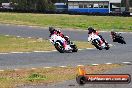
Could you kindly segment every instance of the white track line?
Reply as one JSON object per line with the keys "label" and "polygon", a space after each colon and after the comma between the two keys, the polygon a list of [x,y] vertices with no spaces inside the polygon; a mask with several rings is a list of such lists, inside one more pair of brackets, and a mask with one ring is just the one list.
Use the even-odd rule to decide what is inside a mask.
{"label": "white track line", "polygon": [[1,54],[10,54],[8,53],[0,53]]}
{"label": "white track line", "polygon": [[45,52],[50,52],[52,51],[32,51],[35,52],[41,53],[42,52],[42,53]]}
{"label": "white track line", "polygon": [[[32,52],[37,53],[45,53],[56,52],[58,50],[52,50],[50,51],[38,51],[26,52],[14,52],[4,53],[0,53],[1,54],[22,54],[26,53],[26,54],[30,53],[34,53]],[[82,51],[80,50],[86,50],[84,49],[78,49],[78,50]],[[88,49],[95,49],[93,48],[85,48]]]}
{"label": "white track line", "polygon": [[115,46],[113,44],[109,44],[109,46]]}
{"label": "white track line", "polygon": [[[52,67],[42,67],[46,69],[53,68],[55,67],[53,65]],[[16,71],[22,70],[23,69],[15,68],[17,69],[13,69]],[[91,64],[92,66],[98,66],[100,64]],[[69,66],[55,66],[56,67],[61,67],[64,68]],[[80,65],[82,64],[75,66],[77,67],[86,66],[84,65]],[[121,62],[127,64],[132,63],[130,62]],[[110,65],[112,64],[116,64],[114,63],[104,63]],[[0,68],[0,72],[6,71],[1,69]],[[28,68],[34,70],[38,68]],[[89,65],[90,65],[90,64],[89,64]]]}
{"label": "white track line", "polygon": [[16,71],[22,70],[20,69],[13,69]]}
{"label": "white track line", "polygon": [[5,70],[0,70],[0,72],[3,72]]}
{"label": "white track line", "polygon": [[8,36],[10,35],[6,35],[4,36]]}
{"label": "white track line", "polygon": [[38,69],[36,68],[30,68],[33,70]]}
{"label": "white track line", "polygon": [[132,62],[130,62],[123,62],[121,63],[128,64]]}
{"label": "white track line", "polygon": [[33,37],[28,37],[29,39]]}
{"label": "white track line", "polygon": [[83,65],[76,65],[79,66],[85,66]]}
{"label": "white track line", "polygon": [[27,52],[9,52],[13,54],[25,53]]}
{"label": "white track line", "polygon": [[108,65],[113,64],[111,63],[104,63]]}
{"label": "white track line", "polygon": [[62,68],[68,67],[66,66],[58,66]]}
{"label": "white track line", "polygon": [[27,53],[25,54],[31,53],[33,52],[11,52],[7,54],[22,54]]}
{"label": "white track line", "polygon": [[28,54],[33,52],[22,52]]}
{"label": "white track line", "polygon": [[98,64],[91,64],[94,66],[100,65]]}
{"label": "white track line", "polygon": [[88,50],[94,49],[96,48],[85,48]]}
{"label": "white track line", "polygon": [[46,68],[53,68],[51,67],[43,67]]}
{"label": "white track line", "polygon": [[58,50],[53,50],[50,52],[56,52]]}
{"label": "white track line", "polygon": [[83,49],[77,49],[80,50],[85,50]]}
{"label": "white track line", "polygon": [[20,38],[22,36],[17,36],[15,37]]}

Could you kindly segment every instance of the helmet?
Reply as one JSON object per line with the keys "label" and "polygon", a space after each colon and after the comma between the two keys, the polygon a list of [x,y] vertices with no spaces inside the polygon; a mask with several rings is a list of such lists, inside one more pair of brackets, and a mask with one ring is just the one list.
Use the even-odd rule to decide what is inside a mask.
{"label": "helmet", "polygon": [[114,35],[116,33],[113,31],[111,31],[111,35]]}
{"label": "helmet", "polygon": [[49,27],[49,30],[50,32],[54,30],[54,28],[53,27]]}
{"label": "helmet", "polygon": [[88,30],[95,30],[91,27],[89,27]]}
{"label": "helmet", "polygon": [[52,33],[56,30],[52,27],[49,27],[49,32]]}
{"label": "helmet", "polygon": [[66,41],[69,41],[69,36],[66,36],[64,37]]}
{"label": "helmet", "polygon": [[92,27],[89,27],[88,30],[88,34],[90,34],[95,31],[94,30]]}
{"label": "helmet", "polygon": [[57,33],[61,33],[61,31],[59,30],[57,30]]}

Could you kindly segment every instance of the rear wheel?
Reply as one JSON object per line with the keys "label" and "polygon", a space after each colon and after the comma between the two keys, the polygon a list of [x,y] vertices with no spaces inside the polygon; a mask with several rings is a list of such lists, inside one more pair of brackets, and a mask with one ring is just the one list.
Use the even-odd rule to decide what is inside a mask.
{"label": "rear wheel", "polygon": [[124,39],[123,37],[121,40],[121,44],[126,44],[125,40]]}
{"label": "rear wheel", "polygon": [[77,52],[78,50],[77,46],[72,42],[70,40],[70,44],[69,42],[71,48],[73,49],[72,52]]}
{"label": "rear wheel", "polygon": [[109,48],[108,46],[104,49],[109,50],[110,46]]}
{"label": "rear wheel", "polygon": [[77,52],[78,50],[76,45],[75,45],[71,48],[73,48],[72,52]]}
{"label": "rear wheel", "polygon": [[55,45],[54,45],[57,50],[61,53],[64,53],[64,49],[65,50],[62,43],[60,41],[56,41]]}
{"label": "rear wheel", "polygon": [[107,50],[109,50],[110,46],[109,47],[108,43],[105,43],[106,47],[104,48]]}

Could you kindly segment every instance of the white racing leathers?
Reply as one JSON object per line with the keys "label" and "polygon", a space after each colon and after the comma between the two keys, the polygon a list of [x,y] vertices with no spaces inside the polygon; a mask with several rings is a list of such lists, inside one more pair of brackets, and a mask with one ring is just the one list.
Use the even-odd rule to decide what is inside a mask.
{"label": "white racing leathers", "polygon": [[51,35],[50,39],[49,39],[52,44],[54,45],[57,40],[61,41],[62,42],[65,49],[66,50],[71,50],[71,49],[70,45],[67,45],[67,43],[65,39],[60,36],[59,36],[55,34]]}
{"label": "white racing leathers", "polygon": [[88,38],[88,42],[91,41],[93,41],[95,39],[99,40],[101,44],[101,48],[102,46],[104,49],[105,45],[105,44],[97,34],[93,33],[89,34]]}

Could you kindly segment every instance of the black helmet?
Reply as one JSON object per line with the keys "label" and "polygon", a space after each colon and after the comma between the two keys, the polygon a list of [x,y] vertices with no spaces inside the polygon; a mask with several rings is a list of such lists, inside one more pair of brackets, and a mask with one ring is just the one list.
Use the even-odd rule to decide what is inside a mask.
{"label": "black helmet", "polygon": [[49,30],[50,32],[54,30],[54,28],[53,27],[49,27]]}
{"label": "black helmet", "polygon": [[114,35],[116,33],[113,31],[111,31],[111,35]]}
{"label": "black helmet", "polygon": [[88,30],[95,30],[91,27],[89,27]]}
{"label": "black helmet", "polygon": [[92,27],[89,27],[88,30],[88,34],[90,34],[95,31]]}
{"label": "black helmet", "polygon": [[49,27],[49,32],[52,33],[56,30],[52,27]]}

